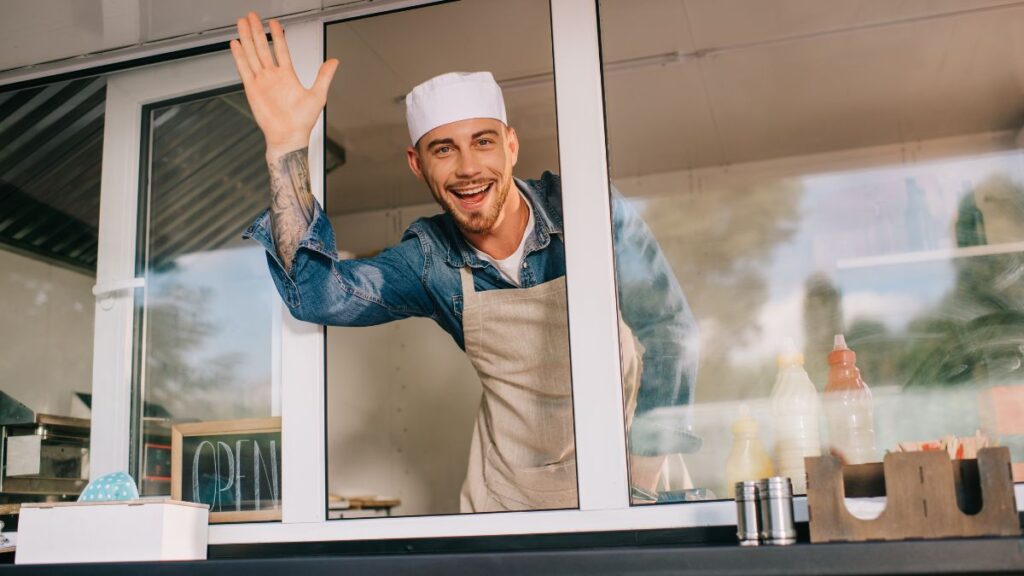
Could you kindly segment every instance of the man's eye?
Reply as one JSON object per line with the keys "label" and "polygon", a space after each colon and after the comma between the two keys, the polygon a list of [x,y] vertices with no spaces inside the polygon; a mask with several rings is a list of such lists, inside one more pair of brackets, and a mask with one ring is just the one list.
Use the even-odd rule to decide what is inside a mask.
{"label": "man's eye", "polygon": [[435,154],[441,155],[449,153],[452,149],[448,146],[442,146],[435,149]]}
{"label": "man's eye", "polygon": [[484,146],[492,144],[493,142],[492,140],[484,138],[477,140],[479,146]]}

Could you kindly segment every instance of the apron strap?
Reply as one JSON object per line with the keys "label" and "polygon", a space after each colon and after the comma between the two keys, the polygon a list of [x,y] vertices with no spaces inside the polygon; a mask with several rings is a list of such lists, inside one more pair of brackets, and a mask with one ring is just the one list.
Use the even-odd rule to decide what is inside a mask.
{"label": "apron strap", "polygon": [[472,270],[467,266],[460,267],[460,274],[463,297],[465,299],[467,295],[475,294],[474,284]]}

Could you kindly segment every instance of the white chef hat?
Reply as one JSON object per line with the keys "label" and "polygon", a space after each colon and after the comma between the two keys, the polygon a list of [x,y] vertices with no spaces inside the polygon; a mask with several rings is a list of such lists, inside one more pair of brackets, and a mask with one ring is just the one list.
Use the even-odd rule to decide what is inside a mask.
{"label": "white chef hat", "polygon": [[405,98],[407,122],[411,141],[414,146],[423,135],[436,127],[462,120],[477,118],[493,118],[507,124],[505,106],[501,90],[490,72],[476,72],[470,73],[454,72],[440,75],[430,79],[415,87]]}

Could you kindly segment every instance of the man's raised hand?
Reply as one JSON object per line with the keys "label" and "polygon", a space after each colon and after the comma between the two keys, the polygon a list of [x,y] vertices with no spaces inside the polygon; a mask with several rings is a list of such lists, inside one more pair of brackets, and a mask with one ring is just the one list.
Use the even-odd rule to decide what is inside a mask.
{"label": "man's raised hand", "polygon": [[329,59],[322,64],[312,87],[307,90],[300,82],[292,65],[283,29],[276,20],[270,20],[269,24],[273,43],[273,53],[265,35],[262,23],[256,13],[252,12],[237,21],[239,39],[230,41],[230,48],[245,90],[246,96],[255,119],[266,139],[268,160],[273,160],[288,152],[307,147],[312,128],[325,104],[329,86],[339,64],[337,59]]}

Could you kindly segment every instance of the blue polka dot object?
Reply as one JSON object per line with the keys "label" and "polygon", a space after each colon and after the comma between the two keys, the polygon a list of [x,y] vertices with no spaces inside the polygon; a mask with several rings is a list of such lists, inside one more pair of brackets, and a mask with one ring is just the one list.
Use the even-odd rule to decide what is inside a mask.
{"label": "blue polka dot object", "polygon": [[125,472],[113,472],[93,479],[79,497],[78,502],[99,502],[114,501],[137,500],[139,495],[136,485],[130,475]]}

